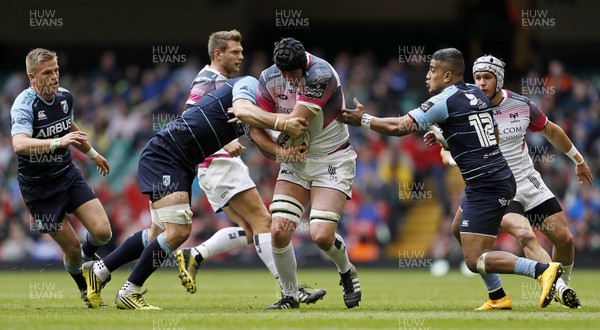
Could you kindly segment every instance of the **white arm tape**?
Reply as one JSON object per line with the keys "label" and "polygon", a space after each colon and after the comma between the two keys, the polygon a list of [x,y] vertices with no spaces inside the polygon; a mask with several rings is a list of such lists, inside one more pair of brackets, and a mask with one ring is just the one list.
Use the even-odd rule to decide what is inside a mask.
{"label": "white arm tape", "polygon": [[[584,163],[583,157],[579,152],[573,144],[571,148],[569,151],[565,153],[576,165],[580,165]],[[581,161],[578,161],[576,158],[577,154],[581,159]]]}
{"label": "white arm tape", "polygon": [[94,159],[99,155],[97,151],[96,151],[92,146],[88,152],[86,152],[86,154],[90,159]]}
{"label": "white arm tape", "polygon": [[60,148],[61,143],[60,138],[55,138],[50,141],[50,151],[53,152],[54,152],[56,148]]}
{"label": "white arm tape", "polygon": [[370,125],[373,118],[374,117],[366,113],[364,113],[361,118],[361,126],[365,127],[369,129],[370,129]]}

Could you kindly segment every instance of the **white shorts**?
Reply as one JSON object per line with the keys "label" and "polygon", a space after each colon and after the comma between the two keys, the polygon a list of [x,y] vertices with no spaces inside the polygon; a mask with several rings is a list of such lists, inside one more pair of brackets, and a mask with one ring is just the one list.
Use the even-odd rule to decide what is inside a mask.
{"label": "white shorts", "polygon": [[516,194],[513,200],[522,204],[524,210],[528,211],[548,200],[555,197],[548,187],[544,183],[539,172],[533,171],[527,176],[517,181],[517,189]]}
{"label": "white shorts", "polygon": [[198,167],[198,180],[200,188],[204,191],[211,206],[215,212],[220,212],[224,206],[228,203],[231,198],[239,193],[255,187],[257,187],[250,177],[248,168],[239,157],[224,157],[220,158],[214,158],[208,167]]}
{"label": "white shorts", "polygon": [[331,154],[312,159],[308,158],[305,162],[293,163],[281,163],[280,170],[277,180],[282,180],[291,182],[299,185],[309,190],[313,187],[323,187],[335,189],[341,191],[350,198],[352,194],[352,187],[356,172],[356,162],[357,154],[350,145],[348,148],[335,152]]}

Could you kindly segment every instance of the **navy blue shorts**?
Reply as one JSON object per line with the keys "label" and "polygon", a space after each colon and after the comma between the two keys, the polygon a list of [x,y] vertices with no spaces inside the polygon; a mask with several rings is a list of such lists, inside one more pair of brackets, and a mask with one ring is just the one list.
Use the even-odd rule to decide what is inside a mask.
{"label": "navy blue shorts", "polygon": [[67,170],[56,179],[40,184],[32,184],[19,181],[19,186],[25,203],[32,217],[32,220],[38,232],[43,233],[55,232],[61,230],[63,220],[65,217],[66,213],[71,213],[88,201],[98,198],[82,176],[79,170],[72,163],[68,170]]}
{"label": "navy blue shorts", "polygon": [[147,143],[142,152],[138,164],[138,177],[142,193],[148,194],[152,202],[157,201],[175,192],[183,191],[188,193],[190,204],[191,202],[191,191],[193,182],[196,176],[197,170],[196,166],[191,167],[180,159],[177,152],[160,137],[155,136]]}
{"label": "navy blue shorts", "polygon": [[465,189],[465,194],[461,203],[462,213],[462,217],[460,221],[460,232],[477,234],[491,236],[496,236],[503,216],[508,206],[514,197],[516,192],[516,182],[512,175],[508,179],[492,182],[470,182]]}

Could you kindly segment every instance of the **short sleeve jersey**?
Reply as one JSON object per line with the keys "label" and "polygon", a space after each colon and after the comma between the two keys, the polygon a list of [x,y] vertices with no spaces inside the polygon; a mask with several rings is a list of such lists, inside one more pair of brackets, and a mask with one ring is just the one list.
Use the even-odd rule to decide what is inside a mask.
{"label": "short sleeve jersey", "polygon": [[[11,109],[11,135],[24,134],[37,139],[51,139],[63,137],[70,132],[74,117],[73,98],[70,92],[64,88],[60,88],[51,101],[46,101],[30,87],[19,94],[15,100]],[[52,152],[30,155],[18,155],[17,177],[21,182],[32,183],[46,182],[55,178],[73,166],[69,147],[58,148]]]}
{"label": "short sleeve jersey", "polygon": [[494,129],[497,125],[493,115],[490,102],[483,92],[476,87],[461,82],[446,88],[440,93],[432,97],[419,107],[408,113],[423,131],[433,124],[437,124],[442,130],[443,135],[449,145],[449,149],[461,172],[463,179],[467,182],[474,180],[489,181],[502,180],[511,176],[512,174],[501,152],[495,137]]}
{"label": "short sleeve jersey", "polygon": [[274,65],[265,70],[261,73],[257,95],[258,106],[266,111],[278,113],[291,113],[297,103],[306,106],[316,115],[309,123],[308,131],[311,141],[311,146],[308,157],[331,153],[347,143],[349,139],[349,134],[347,125],[340,122],[335,119],[345,105],[342,87],[337,72],[329,63],[322,59],[307,53],[307,72],[296,87],[287,82],[282,76],[278,68]]}
{"label": "short sleeve jersey", "polygon": [[507,90],[502,90],[503,99],[499,105],[493,108],[494,115],[498,123],[500,141],[499,146],[511,169],[517,181],[530,175],[534,168],[533,162],[529,154],[529,149],[525,139],[526,133],[528,129],[534,132],[537,132],[544,129],[548,123],[548,119],[542,111],[538,108],[536,104],[526,97]]}

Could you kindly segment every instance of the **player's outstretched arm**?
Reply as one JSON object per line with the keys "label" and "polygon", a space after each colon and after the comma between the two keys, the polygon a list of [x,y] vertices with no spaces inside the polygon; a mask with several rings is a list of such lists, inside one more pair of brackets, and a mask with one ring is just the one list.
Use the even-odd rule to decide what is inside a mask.
{"label": "player's outstretched arm", "polygon": [[304,118],[296,117],[286,118],[278,116],[275,114],[264,111],[252,103],[252,101],[245,99],[238,99],[233,102],[233,106],[228,111],[237,117],[228,121],[231,122],[236,123],[238,120],[257,128],[267,128],[279,131],[286,132],[295,138],[301,137],[306,133],[307,127],[307,123]]}
{"label": "player's outstretched arm", "polygon": [[550,121],[548,121],[545,127],[539,133],[543,135],[555,148],[564,153],[570,158],[571,158],[576,165],[576,174],[581,185],[585,181],[593,185],[593,176],[589,167],[577,149],[561,127]]}
{"label": "player's outstretched arm", "polygon": [[354,126],[363,126],[385,135],[398,136],[403,136],[417,131],[417,127],[411,117],[407,115],[400,117],[391,117],[381,118],[369,115],[366,112],[363,105],[354,97],[353,101],[357,107],[356,109],[342,109],[340,115],[336,118],[342,122]]}

